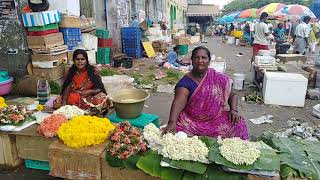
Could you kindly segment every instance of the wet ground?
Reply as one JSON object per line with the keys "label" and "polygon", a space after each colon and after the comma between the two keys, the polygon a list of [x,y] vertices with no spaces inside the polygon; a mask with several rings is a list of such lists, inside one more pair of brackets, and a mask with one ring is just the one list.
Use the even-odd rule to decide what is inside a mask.
{"label": "wet ground", "polygon": [[[255,118],[266,115],[272,115],[274,116],[272,124],[255,125],[248,121],[247,123],[250,129],[251,135],[256,136],[268,131],[275,132],[283,131],[288,128],[287,125],[287,121],[292,119],[292,118],[301,120],[301,122],[306,122],[313,127],[318,127],[320,123],[320,120],[310,114],[313,106],[319,103],[319,101],[313,101],[307,100],[304,108],[295,108],[253,104],[241,101],[241,97],[251,92],[249,86],[247,85],[244,91],[238,92],[239,98],[239,111],[244,118],[248,119]],[[207,38],[208,43],[204,43],[203,45],[208,47],[212,53],[225,59],[227,63],[227,72],[230,74],[237,72],[248,74],[250,74],[250,61],[252,52],[252,48],[232,45],[223,44],[221,38]],[[170,109],[173,98],[173,94],[155,93],[157,94],[152,94],[151,98],[146,102],[146,106],[144,110],[147,113],[151,113],[156,114],[160,117],[160,121],[165,124],[169,120]],[[14,171],[10,171],[0,172],[0,179],[7,180],[25,180],[48,179],[54,179],[54,178],[47,176],[48,172],[43,171],[27,170],[22,168]],[[241,57],[235,56],[240,52],[244,55]]]}

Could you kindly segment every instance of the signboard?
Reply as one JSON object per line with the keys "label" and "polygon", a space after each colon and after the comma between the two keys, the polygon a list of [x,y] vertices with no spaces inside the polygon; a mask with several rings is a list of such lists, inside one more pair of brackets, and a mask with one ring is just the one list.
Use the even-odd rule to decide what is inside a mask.
{"label": "signboard", "polygon": [[13,0],[0,0],[0,20],[4,20],[13,19],[17,17],[16,9],[15,5],[15,1]]}
{"label": "signboard", "polygon": [[148,58],[152,58],[156,56],[156,54],[152,46],[152,43],[150,42],[144,42],[142,43],[145,50],[147,54]]}

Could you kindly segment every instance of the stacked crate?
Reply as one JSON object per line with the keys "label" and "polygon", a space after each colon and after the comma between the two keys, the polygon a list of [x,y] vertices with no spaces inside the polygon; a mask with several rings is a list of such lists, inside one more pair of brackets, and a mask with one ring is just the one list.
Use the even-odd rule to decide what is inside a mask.
{"label": "stacked crate", "polygon": [[122,47],[123,53],[127,55],[129,57],[135,58],[137,59],[142,57],[142,54],[143,50],[141,42],[142,38],[142,32],[140,28],[136,27],[126,27],[122,28]]}
{"label": "stacked crate", "polygon": [[50,11],[36,12],[27,13],[23,13],[22,16],[24,26],[27,30],[27,38],[28,46],[32,51],[31,57],[32,59],[32,74],[44,77],[49,80],[58,80],[62,78],[64,74],[64,67],[63,63],[67,60],[66,46],[64,46],[63,36],[59,31],[59,27],[58,23],[62,20],[59,12],[55,10]]}
{"label": "stacked crate", "polygon": [[96,35],[98,38],[98,44],[97,59],[97,63],[100,64],[110,64],[110,58],[112,43],[112,39],[110,39],[109,35],[109,31],[107,30],[101,29],[97,29],[96,31]]}
{"label": "stacked crate", "polygon": [[174,45],[175,43],[178,47],[180,56],[181,55],[185,55],[189,53],[188,52],[189,46],[187,45],[191,44],[190,41],[190,39],[186,37],[178,37],[174,38]]}
{"label": "stacked crate", "polygon": [[62,32],[64,40],[64,43],[68,46],[68,50],[73,50],[80,45],[81,45],[81,24],[80,17],[76,16],[71,16],[63,15],[62,18],[62,20],[60,24],[60,31]]}

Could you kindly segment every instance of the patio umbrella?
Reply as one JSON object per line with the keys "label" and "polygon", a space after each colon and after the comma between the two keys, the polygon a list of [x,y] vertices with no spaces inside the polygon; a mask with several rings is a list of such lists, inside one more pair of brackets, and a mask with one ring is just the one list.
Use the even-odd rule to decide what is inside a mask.
{"label": "patio umbrella", "polygon": [[253,8],[251,9],[247,9],[241,12],[239,16],[239,18],[257,18],[257,13],[258,9]]}
{"label": "patio umbrella", "polygon": [[233,13],[226,15],[227,16],[223,19],[227,22],[225,23],[230,23],[234,22],[237,17],[238,19],[238,17],[240,13],[241,12],[233,12]]}
{"label": "patio umbrella", "polygon": [[320,10],[319,12],[320,6],[320,0],[316,0],[310,7],[310,10],[314,11],[312,12],[318,17],[316,18],[320,18]]}
{"label": "patio umbrella", "polygon": [[257,14],[260,15],[264,12],[268,13],[271,16],[276,12],[286,6],[285,4],[279,3],[273,3],[266,5],[259,9],[258,10]]}
{"label": "patio umbrella", "polygon": [[287,5],[283,8],[277,11],[274,15],[276,17],[294,18],[300,18],[304,16],[309,16],[313,19],[316,19],[316,17],[312,11],[307,7],[302,5],[294,4],[296,5]]}

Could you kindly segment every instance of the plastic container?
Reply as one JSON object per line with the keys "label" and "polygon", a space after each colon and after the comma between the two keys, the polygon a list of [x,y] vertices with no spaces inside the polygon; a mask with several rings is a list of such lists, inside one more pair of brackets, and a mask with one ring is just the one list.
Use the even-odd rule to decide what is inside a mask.
{"label": "plastic container", "polygon": [[122,39],[122,44],[123,48],[141,48],[142,44],[141,46],[141,39]]}
{"label": "plastic container", "polygon": [[124,48],[123,51],[124,54],[126,54],[126,56],[134,58],[142,58],[143,54],[142,53],[142,49],[140,48]]}
{"label": "plastic container", "polygon": [[111,36],[109,36],[109,31],[104,29],[97,29],[96,32],[96,36],[100,39],[107,39]]}
{"label": "plastic container", "polygon": [[49,162],[34,160],[25,160],[25,167],[31,169],[36,169],[41,170],[50,171],[50,167]]}
{"label": "plastic container", "polygon": [[234,73],[233,76],[233,80],[234,80],[233,84],[233,88],[236,90],[243,90],[245,82],[246,75],[241,73]]}
{"label": "plastic container", "polygon": [[189,46],[187,45],[180,45],[178,46],[179,52],[180,55],[184,55],[188,54]]}
{"label": "plastic container", "polygon": [[159,118],[157,115],[149,114],[142,114],[138,117],[134,119],[123,119],[119,117],[118,117],[116,113],[113,114],[108,116],[108,120],[109,118],[112,123],[120,123],[125,121],[128,120],[131,125],[140,129],[142,129],[147,125],[151,123],[152,123],[159,128],[160,127],[160,123]]}
{"label": "plastic container", "polygon": [[240,44],[240,39],[236,39],[235,44],[237,46],[241,45]]}
{"label": "plastic container", "polygon": [[9,72],[7,71],[0,71],[0,83],[7,81],[10,79]]}
{"label": "plastic container", "polygon": [[40,26],[30,27],[28,28],[28,32],[35,31],[39,31],[54,30],[59,29],[59,24],[57,23],[51,23],[53,24],[49,24],[44,26]]}
{"label": "plastic container", "polygon": [[32,31],[27,33],[29,37],[30,36],[43,36],[51,34],[58,33],[59,31],[59,29],[51,29],[53,30],[38,31]]}
{"label": "plastic container", "polygon": [[10,93],[12,89],[13,79],[12,77],[7,80],[2,82],[0,82],[0,96],[4,96],[5,95],[10,94]]}
{"label": "plastic container", "polygon": [[319,104],[313,107],[313,109],[312,114],[317,117],[320,118],[320,104]]}
{"label": "plastic container", "polygon": [[60,30],[63,34],[64,42],[68,47],[69,50],[71,50],[77,46],[78,44],[82,42],[81,29],[79,28],[61,28]]}
{"label": "plastic container", "polygon": [[316,86],[314,87],[319,88],[320,88],[320,73],[317,73],[316,78]]}
{"label": "plastic container", "polygon": [[304,75],[298,74],[288,73],[270,72],[266,72],[264,76],[263,93],[264,99],[264,103],[267,104],[284,106],[299,107],[304,107],[306,94],[307,93],[308,79],[303,76]]}
{"label": "plastic container", "polygon": [[96,63],[96,51],[94,50],[90,50],[92,51],[86,51],[88,56],[88,60],[91,65],[95,65]]}
{"label": "plastic container", "polygon": [[82,40],[81,38],[82,42],[82,46],[87,50],[93,50],[97,51],[98,47],[98,38],[95,36],[88,33],[83,33],[82,35],[81,33]]}
{"label": "plastic container", "polygon": [[111,47],[112,47],[112,38],[107,38],[109,39],[98,39],[98,47],[104,48]]}
{"label": "plastic container", "polygon": [[110,64],[110,57],[111,49],[109,48],[98,48],[96,62],[97,60],[97,64]]}
{"label": "plastic container", "polygon": [[234,38],[236,37],[228,37],[227,44],[235,44],[236,39]]}

